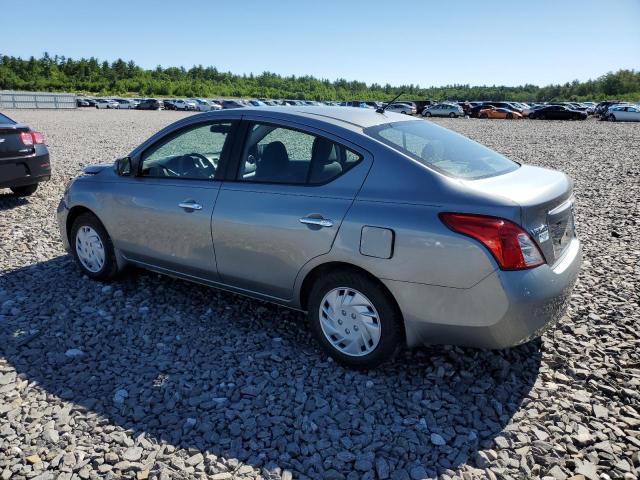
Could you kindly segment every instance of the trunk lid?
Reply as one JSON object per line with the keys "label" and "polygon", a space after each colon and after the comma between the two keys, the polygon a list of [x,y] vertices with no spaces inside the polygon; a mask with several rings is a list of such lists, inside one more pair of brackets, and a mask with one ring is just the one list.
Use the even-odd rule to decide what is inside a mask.
{"label": "trunk lid", "polygon": [[10,158],[29,155],[34,152],[34,146],[25,146],[20,137],[21,132],[28,132],[31,130],[27,125],[23,124],[0,123],[0,159],[5,158]]}
{"label": "trunk lid", "polygon": [[490,178],[464,182],[468,187],[495,198],[517,203],[521,209],[521,227],[527,231],[538,245],[549,265],[553,265],[563,254],[571,241],[575,237],[573,183],[564,173],[539,167],[521,166],[518,170]]}

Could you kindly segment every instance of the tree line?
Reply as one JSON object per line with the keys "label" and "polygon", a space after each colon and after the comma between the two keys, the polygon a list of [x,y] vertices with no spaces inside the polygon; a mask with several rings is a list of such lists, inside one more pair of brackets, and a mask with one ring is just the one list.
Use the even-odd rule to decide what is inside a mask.
{"label": "tree line", "polygon": [[119,59],[111,63],[93,57],[77,59],[45,53],[39,58],[32,57],[28,59],[0,54],[0,90],[60,91],[99,96],[192,97],[288,98],[311,100],[389,100],[402,91],[405,99],[460,100],[564,101],[615,99],[621,100],[640,101],[640,71],[624,70],[608,73],[594,80],[568,82],[563,84],[540,86],[529,84],[514,87],[500,86],[474,86],[462,84],[423,88],[413,84],[396,86],[364,83],[358,81],[318,79],[312,76],[282,76],[268,71],[258,75],[237,75],[230,72],[223,72],[211,66],[176,67],[145,69],[130,61]]}

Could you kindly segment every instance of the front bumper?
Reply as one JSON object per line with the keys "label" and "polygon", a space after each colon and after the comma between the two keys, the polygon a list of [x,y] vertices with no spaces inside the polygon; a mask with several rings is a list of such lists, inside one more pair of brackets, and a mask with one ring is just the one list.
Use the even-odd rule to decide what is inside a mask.
{"label": "front bumper", "polygon": [[67,229],[67,218],[69,213],[69,209],[66,203],[65,196],[60,200],[58,207],[56,216],[61,238],[64,248],[67,252],[71,252],[70,247]]}
{"label": "front bumper", "polygon": [[51,168],[48,150],[45,146],[38,145],[34,153],[28,156],[24,156],[5,158],[0,158],[0,188],[15,187],[29,185],[49,180],[51,176]]}
{"label": "front bumper", "polygon": [[530,270],[512,271],[497,270],[469,289],[460,289],[396,281],[382,280],[396,299],[404,317],[407,342],[409,347],[423,344],[446,344],[486,348],[505,348],[524,343],[539,336],[548,328],[557,322],[565,312],[580,269],[582,254],[582,248],[578,240],[574,239],[561,259],[553,266],[544,265]]}

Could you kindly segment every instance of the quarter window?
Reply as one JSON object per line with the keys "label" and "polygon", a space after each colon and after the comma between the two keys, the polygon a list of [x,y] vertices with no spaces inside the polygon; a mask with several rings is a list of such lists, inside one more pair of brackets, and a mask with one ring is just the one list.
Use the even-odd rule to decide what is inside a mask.
{"label": "quarter window", "polygon": [[328,139],[288,128],[265,124],[256,123],[251,125],[240,163],[237,180],[251,182],[284,184],[313,185],[324,184],[338,177],[350,169],[362,159],[358,154]]}
{"label": "quarter window", "polygon": [[141,172],[142,176],[157,178],[172,178],[210,180],[214,179],[224,148],[227,143],[232,124],[230,122],[200,125],[186,129],[153,146],[143,154]]}

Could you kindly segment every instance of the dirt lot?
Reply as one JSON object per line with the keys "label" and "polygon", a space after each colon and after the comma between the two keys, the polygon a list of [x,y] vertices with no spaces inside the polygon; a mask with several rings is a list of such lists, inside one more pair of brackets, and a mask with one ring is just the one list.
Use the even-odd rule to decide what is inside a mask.
{"label": "dirt lot", "polygon": [[584,242],[585,263],[566,318],[543,338],[517,348],[495,352],[447,347],[424,348],[405,353],[385,369],[357,374],[336,365],[319,352],[299,313],[139,270],[108,286],[83,279],[61,247],[54,213],[66,183],[83,165],[110,161],[125,154],[159,128],[187,114],[174,112],[86,111],[11,111],[6,113],[45,133],[54,165],[54,178],[29,199],[17,199],[0,190],[0,479],[19,478],[277,478],[419,479],[424,478],[637,478],[640,473],[640,207],[640,124],[445,119],[435,120],[521,162],[564,170],[576,180],[578,233]]}

